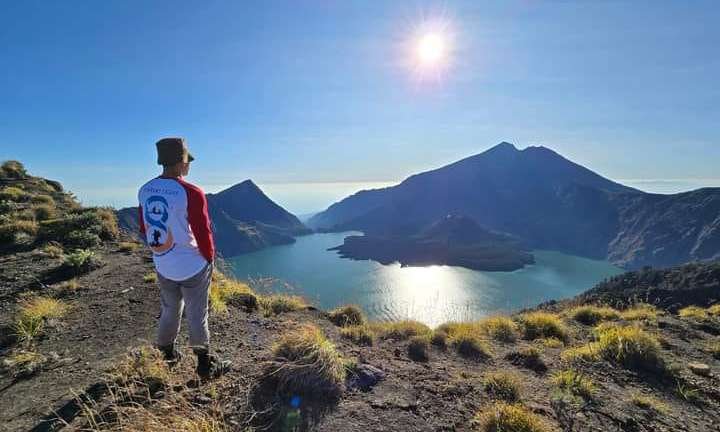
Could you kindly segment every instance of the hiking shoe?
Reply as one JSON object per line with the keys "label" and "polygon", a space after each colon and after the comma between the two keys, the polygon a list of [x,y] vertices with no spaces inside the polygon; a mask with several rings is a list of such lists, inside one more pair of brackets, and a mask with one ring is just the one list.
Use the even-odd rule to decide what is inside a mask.
{"label": "hiking shoe", "polygon": [[204,380],[218,377],[224,374],[230,370],[231,361],[218,359],[218,357],[205,351],[199,351],[201,352],[196,352],[198,360],[197,368],[196,371],[199,377]]}
{"label": "hiking shoe", "polygon": [[176,348],[175,344],[164,346],[158,347],[158,348],[163,354],[165,362],[171,367],[175,366],[182,358],[182,354]]}

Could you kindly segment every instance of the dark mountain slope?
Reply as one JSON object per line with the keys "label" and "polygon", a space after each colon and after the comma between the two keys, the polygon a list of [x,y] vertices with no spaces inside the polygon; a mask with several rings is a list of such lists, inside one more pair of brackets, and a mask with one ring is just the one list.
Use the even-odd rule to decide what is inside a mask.
{"label": "dark mountain slope", "polygon": [[[435,170],[411,176],[396,187],[360,192],[333,205],[307,222],[311,227],[322,230],[361,230],[369,234],[402,233],[410,234],[449,213],[466,215],[492,230],[507,232],[523,239],[533,248],[551,249],[593,258],[606,259],[631,268],[647,265],[667,265],[716,256],[717,250],[711,250],[719,235],[714,228],[717,212],[713,213],[715,200],[720,199],[720,189],[710,189],[700,195],[694,193],[669,196],[651,195],[610,181],[544,147],[530,147],[520,151],[509,143],[502,143],[485,152]],[[694,205],[696,211],[692,216],[695,234],[663,229],[668,225],[684,226],[683,212]],[[664,239],[682,249],[668,254],[638,250],[638,245],[657,248]],[[697,239],[687,239],[682,235],[696,235]],[[655,221],[650,225],[643,225],[647,221]]]}
{"label": "dark mountain slope", "polygon": [[[216,194],[207,194],[209,211],[212,222],[217,247],[221,254],[228,257],[261,249],[268,246],[293,243],[294,236],[306,234],[310,232],[296,217],[271,200],[261,189],[250,180],[246,180]],[[133,233],[138,232],[137,207],[118,210],[118,217],[121,227]]]}

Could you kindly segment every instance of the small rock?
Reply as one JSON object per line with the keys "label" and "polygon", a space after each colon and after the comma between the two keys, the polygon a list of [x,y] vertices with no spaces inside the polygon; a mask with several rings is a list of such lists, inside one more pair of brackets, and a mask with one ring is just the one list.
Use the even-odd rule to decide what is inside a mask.
{"label": "small rock", "polygon": [[210,397],[204,396],[198,396],[195,399],[196,404],[205,405],[212,403],[212,399]]}
{"label": "small rock", "polygon": [[368,391],[379,382],[385,379],[386,375],[385,372],[369,364],[357,364],[355,368],[350,372],[347,385],[349,389],[357,388],[363,391]]}
{"label": "small rock", "polygon": [[694,373],[701,376],[709,376],[711,371],[710,372],[710,368],[707,364],[699,363],[688,363],[688,368]]}

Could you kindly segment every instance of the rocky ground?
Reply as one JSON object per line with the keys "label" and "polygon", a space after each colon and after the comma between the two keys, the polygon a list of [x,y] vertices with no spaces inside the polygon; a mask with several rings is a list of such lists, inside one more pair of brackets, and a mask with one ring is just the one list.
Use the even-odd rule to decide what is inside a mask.
{"label": "rocky ground", "polygon": [[[558,404],[557,388],[550,382],[554,372],[569,368],[560,355],[567,347],[520,337],[511,342],[490,341],[491,357],[482,360],[466,359],[450,348],[430,347],[428,361],[414,361],[408,356],[407,340],[378,338],[374,346],[359,346],[340,335],[340,328],[331,323],[322,312],[311,309],[269,316],[230,305],[227,313],[214,313],[210,322],[217,351],[234,362],[232,372],[213,382],[193,385],[192,357],[188,351],[182,364],[170,373],[187,385],[177,392],[194,406],[220,416],[223,426],[230,430],[251,430],[249,397],[264,373],[263,365],[272,358],[271,347],[278,338],[308,322],[320,327],[343,356],[364,368],[367,364],[381,371],[384,378],[369,389],[347,388],[338,403],[328,409],[311,429],[322,431],[471,431],[473,415],[495,398],[484,387],[484,377],[495,371],[508,371],[521,376],[521,402],[548,423],[550,430],[599,431],[720,431],[720,394],[718,390],[720,363],[707,348],[719,339],[711,327],[699,325],[696,321],[667,313],[638,324],[661,339],[663,356],[677,368],[677,379],[667,379],[653,374],[629,370],[606,360],[576,364],[572,367],[592,380],[597,388],[592,398],[581,403]],[[37,275],[56,263],[31,251],[3,256],[0,276],[2,324],[7,326],[19,299],[38,293],[56,295],[71,306],[66,315],[50,323],[36,343],[36,350],[50,360],[31,376],[14,379],[6,374],[0,377],[0,420],[7,431],[78,429],[88,427],[87,419],[73,397],[84,392],[101,403],[104,399],[102,385],[105,371],[120,360],[129,349],[150,343],[158,313],[157,286],[142,279],[152,269],[145,251],[122,252],[110,244],[99,251],[102,266],[78,278],[79,287],[71,292],[60,290],[61,282],[45,286]],[[530,370],[512,360],[511,354],[528,347],[539,347],[546,370]],[[591,327],[566,318],[571,336],[566,346],[580,346],[590,339]],[[651,395],[662,403],[663,409],[640,408],[633,401],[635,394]],[[708,365],[710,375],[702,376],[689,370],[690,362]],[[150,406],[162,402],[162,393]],[[6,343],[4,355],[14,348]],[[561,310],[567,305],[552,305]]]}

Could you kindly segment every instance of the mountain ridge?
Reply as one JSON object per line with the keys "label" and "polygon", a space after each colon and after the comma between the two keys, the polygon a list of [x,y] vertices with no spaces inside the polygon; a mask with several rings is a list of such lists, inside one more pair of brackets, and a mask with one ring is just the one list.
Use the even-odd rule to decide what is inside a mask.
{"label": "mountain ridge", "polygon": [[[720,196],[720,189],[709,188],[684,194],[664,195],[650,194],[607,179],[546,147],[530,147],[520,150],[509,143],[503,142],[485,151],[438,168],[410,176],[398,185],[386,188],[358,192],[336,203],[307,221],[309,226],[320,231],[358,230],[371,234],[404,232],[408,235],[444,214],[453,213],[469,216],[488,228],[520,237],[535,249],[550,249],[596,259],[605,259],[629,269],[650,265],[673,265],[699,259],[711,259],[720,255],[712,247],[720,242],[720,229],[711,214]],[[673,217],[680,215],[693,223],[689,230],[695,232],[695,240],[691,245],[680,223],[672,224]],[[701,219],[687,214],[684,210],[693,200],[708,208]],[[662,249],[662,238],[667,238],[669,247]],[[636,214],[643,214],[647,221],[639,221]],[[684,248],[674,246],[680,238]]]}
{"label": "mountain ridge", "polygon": [[[297,217],[280,206],[267,196],[250,178],[216,193],[207,193],[208,211],[211,219],[217,250],[226,258],[262,249],[270,246],[294,243],[296,236],[304,235],[312,232]],[[138,232],[137,207],[119,209],[117,213],[120,226],[133,234]]]}

